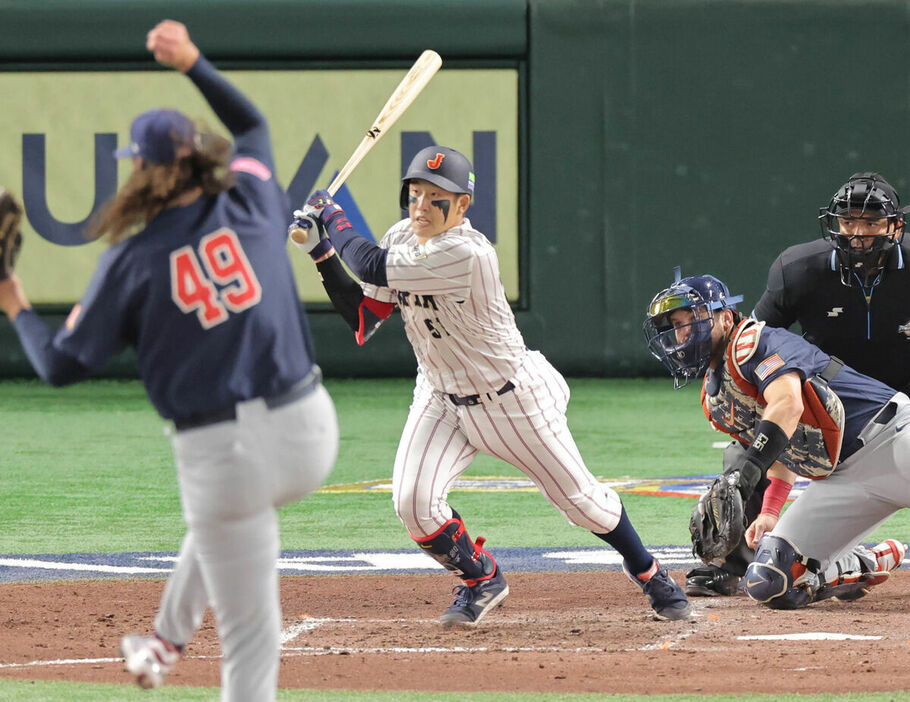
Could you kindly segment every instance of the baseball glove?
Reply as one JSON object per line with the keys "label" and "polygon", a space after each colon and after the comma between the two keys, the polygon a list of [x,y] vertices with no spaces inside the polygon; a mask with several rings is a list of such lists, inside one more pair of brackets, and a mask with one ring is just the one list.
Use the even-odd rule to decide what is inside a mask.
{"label": "baseball glove", "polygon": [[713,483],[705,495],[700,498],[692,514],[689,527],[693,545],[693,554],[707,563],[724,558],[736,548],[745,534],[746,524],[743,500],[739,488],[739,471],[720,475]]}
{"label": "baseball glove", "polygon": [[17,257],[22,246],[22,236],[20,227],[23,211],[23,207],[11,193],[0,186],[0,280],[7,279],[14,270]]}

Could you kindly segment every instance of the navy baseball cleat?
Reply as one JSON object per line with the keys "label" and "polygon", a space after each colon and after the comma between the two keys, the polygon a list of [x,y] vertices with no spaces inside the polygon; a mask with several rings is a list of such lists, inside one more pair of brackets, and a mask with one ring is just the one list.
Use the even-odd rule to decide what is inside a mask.
{"label": "navy baseball cleat", "polygon": [[455,587],[456,597],[455,601],[440,618],[441,624],[446,627],[455,626],[468,627],[477,625],[486,613],[502,603],[509,594],[509,588],[500,569],[497,564],[496,573],[490,578],[472,586],[464,585]]}
{"label": "navy baseball cleat", "polygon": [[739,592],[740,577],[718,566],[709,564],[697,566],[686,573],[686,579],[685,593],[689,596],[700,596],[704,597],[715,596],[731,596]]}
{"label": "navy baseball cleat", "polygon": [[656,619],[663,620],[682,620],[691,618],[691,612],[688,600],[684,592],[669,575],[667,569],[660,567],[658,562],[654,560],[652,567],[647,571],[636,576],[632,575],[624,561],[623,570],[632,582],[638,585],[648,597]]}

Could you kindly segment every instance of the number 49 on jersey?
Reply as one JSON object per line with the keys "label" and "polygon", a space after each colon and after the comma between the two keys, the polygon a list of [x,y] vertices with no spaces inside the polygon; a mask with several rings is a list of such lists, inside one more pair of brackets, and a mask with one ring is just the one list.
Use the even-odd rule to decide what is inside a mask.
{"label": "number 49 on jersey", "polygon": [[170,253],[171,296],[177,306],[185,313],[195,312],[202,328],[209,329],[227,320],[231,312],[241,312],[257,304],[261,299],[261,286],[246,256],[235,232],[227,228],[222,228],[203,237],[195,250],[191,245],[182,247]]}

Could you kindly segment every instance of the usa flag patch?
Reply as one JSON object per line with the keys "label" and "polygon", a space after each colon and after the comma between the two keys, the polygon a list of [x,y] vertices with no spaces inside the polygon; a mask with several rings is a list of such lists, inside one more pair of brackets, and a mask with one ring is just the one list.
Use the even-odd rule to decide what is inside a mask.
{"label": "usa flag patch", "polygon": [[756,366],[755,375],[761,380],[767,378],[770,374],[784,365],[785,361],[781,358],[779,354],[775,353]]}
{"label": "usa flag patch", "polygon": [[271,178],[271,171],[265,164],[255,159],[248,157],[241,157],[231,161],[230,170],[237,172],[244,172],[253,175],[261,180],[266,181]]}

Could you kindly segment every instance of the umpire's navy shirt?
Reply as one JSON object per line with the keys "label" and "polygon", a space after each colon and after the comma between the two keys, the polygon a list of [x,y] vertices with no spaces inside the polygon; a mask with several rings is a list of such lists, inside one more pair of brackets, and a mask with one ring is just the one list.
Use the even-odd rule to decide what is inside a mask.
{"label": "umpire's navy shirt", "polygon": [[835,251],[827,241],[820,239],[790,247],[783,251],[770,268],[766,290],[756,305],[752,315],[772,326],[786,328],[798,321],[806,339],[864,374],[905,392],[910,392],[910,270],[907,246],[896,246],[892,249],[879,283],[872,288],[848,287],[841,284]]}
{"label": "umpire's navy shirt", "polygon": [[141,232],[114,245],[101,255],[73,328],[62,327],[53,339],[35,314],[24,310],[16,319],[16,329],[35,368],[45,380],[61,385],[80,380],[89,372],[101,369],[112,356],[128,345],[136,348],[140,373],[150,399],[162,417],[177,420],[222,410],[241,400],[282,393],[307,374],[314,363],[286,248],[287,197],[276,181],[267,123],[261,113],[201,56],[188,74],[234,137],[236,152],[230,167],[236,174],[236,186],[216,197],[203,196],[187,206],[163,210]]}

